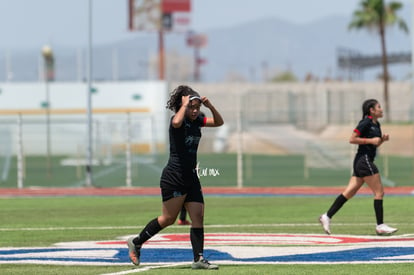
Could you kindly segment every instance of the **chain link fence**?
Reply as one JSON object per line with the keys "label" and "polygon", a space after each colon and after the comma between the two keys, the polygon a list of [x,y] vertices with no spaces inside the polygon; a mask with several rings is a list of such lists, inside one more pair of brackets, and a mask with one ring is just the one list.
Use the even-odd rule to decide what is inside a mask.
{"label": "chain link fence", "polygon": [[[198,170],[202,184],[209,186],[328,186],[345,185],[350,175],[352,160],[356,147],[347,142],[361,115],[361,103],[367,98],[377,98],[381,103],[382,97],[380,84],[356,86],[340,84],[338,88],[307,85],[255,85],[193,84],[194,88],[208,97],[224,117],[225,125],[218,128],[205,128],[199,149]],[[79,115],[61,115],[51,114],[49,137],[45,117],[40,115],[0,116],[0,167],[1,179],[0,188],[31,187],[85,187],[85,173],[88,129],[86,118]],[[159,136],[166,136],[168,129],[157,129],[157,116],[131,113],[120,113],[93,118],[93,164],[92,169],[93,185],[97,187],[120,186],[159,187],[159,177],[168,157],[168,141],[159,142]],[[389,132],[391,139],[380,148],[376,162],[387,186],[410,186],[414,177],[414,126],[410,117],[410,85],[399,85],[391,88],[391,122],[382,122],[383,132]],[[50,141],[50,155],[46,152]],[[209,116],[209,110],[204,108],[204,112]]]}

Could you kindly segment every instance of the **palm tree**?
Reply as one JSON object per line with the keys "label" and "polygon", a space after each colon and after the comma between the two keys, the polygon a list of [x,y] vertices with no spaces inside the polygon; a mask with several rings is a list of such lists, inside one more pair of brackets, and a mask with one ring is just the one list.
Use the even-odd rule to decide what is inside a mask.
{"label": "palm tree", "polygon": [[360,4],[360,9],[355,11],[351,22],[349,25],[349,29],[366,29],[375,31],[379,33],[381,41],[382,62],[383,72],[383,84],[384,100],[385,120],[389,122],[389,108],[388,85],[389,79],[387,54],[385,36],[385,27],[395,25],[408,34],[408,29],[407,25],[403,19],[397,16],[397,12],[403,7],[402,3],[398,2],[391,2],[386,5],[383,0],[362,0]]}

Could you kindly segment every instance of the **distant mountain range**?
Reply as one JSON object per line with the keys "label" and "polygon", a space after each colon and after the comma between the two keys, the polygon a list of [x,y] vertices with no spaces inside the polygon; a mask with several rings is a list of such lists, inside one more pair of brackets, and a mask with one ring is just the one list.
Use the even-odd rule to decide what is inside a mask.
{"label": "distant mountain range", "polygon": [[[335,16],[326,18],[304,25],[293,24],[274,18],[267,18],[232,27],[207,31],[208,45],[200,50],[200,56],[208,61],[201,67],[202,81],[213,82],[233,80],[259,82],[280,72],[289,70],[301,80],[309,73],[319,78],[337,78],[344,75],[338,68],[336,62],[338,48],[345,48],[372,55],[380,54],[380,43],[378,35],[364,30],[348,30],[347,26],[351,18]],[[94,78],[100,80],[111,80],[156,79],[156,72],[150,68],[151,60],[158,53],[157,34],[137,33],[136,38],[104,45],[94,45],[93,66]],[[42,77],[42,64],[40,51],[29,49],[10,52],[0,57],[0,81],[36,81]],[[57,45],[54,49],[56,62],[56,81],[71,81],[84,79],[86,74],[85,63],[86,50],[69,48]],[[165,34],[165,46],[167,53],[167,58],[173,54],[180,60],[185,60],[180,66],[192,67],[193,50],[186,45],[186,34]],[[387,44],[389,53],[404,52],[411,52],[411,36],[397,29],[387,29]],[[408,78],[412,67],[408,64],[390,66],[390,73],[394,79],[403,80]],[[379,66],[363,73],[363,80],[372,80],[382,71]],[[410,14],[402,14],[410,26]],[[188,74],[181,80],[190,80],[192,74]]]}

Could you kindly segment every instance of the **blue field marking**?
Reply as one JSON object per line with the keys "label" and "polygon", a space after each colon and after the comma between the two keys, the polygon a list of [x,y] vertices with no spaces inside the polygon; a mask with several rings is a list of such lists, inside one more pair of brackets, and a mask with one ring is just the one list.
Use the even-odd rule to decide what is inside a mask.
{"label": "blue field marking", "polygon": [[[414,263],[414,236],[406,235],[388,237],[339,235],[334,236],[307,234],[275,234],[223,233],[211,233],[205,235],[206,247],[203,255],[213,262],[235,264],[273,263],[282,264],[324,264],[347,263]],[[0,264],[11,263],[21,263],[67,265],[131,265],[128,255],[128,251],[125,240],[130,236],[123,236],[116,240],[96,241],[85,241],[58,243],[53,247],[31,248],[0,248]],[[149,241],[141,250],[141,265],[155,265],[188,264],[192,262],[193,256],[188,234],[178,233],[176,234],[159,234]]]}
{"label": "blue field marking", "polygon": [[[205,256],[212,261],[223,261],[235,263],[245,263],[249,262],[266,263],[341,263],[346,262],[350,263],[355,262],[362,263],[384,262],[401,263],[414,262],[414,247],[371,247],[367,248],[350,248],[340,251],[303,254],[297,254],[281,256],[270,256],[254,257],[252,254],[245,258],[236,258],[227,252],[216,249],[205,249]],[[6,263],[27,262],[42,264],[47,264],[53,262],[80,264],[131,264],[128,255],[128,249],[124,248],[36,248],[31,249],[26,248],[22,249],[14,249],[0,250],[0,263]],[[141,259],[141,263],[158,263],[162,264],[175,263],[188,263],[192,261],[192,250],[189,248],[147,248],[142,250]],[[96,252],[100,255],[91,256],[90,252]],[[89,252],[88,256],[83,254]],[[65,252],[69,253],[65,257]],[[75,254],[77,256],[69,256]]]}
{"label": "blue field marking", "polygon": [[[350,262],[348,263],[357,262],[382,262],[387,261],[395,263],[396,262],[413,262],[414,258],[414,247],[376,247],[374,248],[369,248],[351,249],[343,251],[331,252],[292,255],[286,256],[277,256],[243,259],[235,259],[235,261],[246,261],[269,262],[302,262],[304,263],[309,262],[332,263],[339,262],[337,263]],[[412,256],[411,259],[385,259],[383,258],[396,257],[400,257],[403,256]]]}
{"label": "blue field marking", "polygon": [[[63,262],[105,263],[110,263],[129,262],[128,255],[128,251],[124,249],[115,249],[118,251],[113,257],[109,251],[113,251],[114,249],[95,248],[34,248],[32,249],[27,248],[23,249],[0,250],[0,262],[13,262],[20,261],[25,262],[36,261],[40,263],[46,263],[54,261]],[[94,257],[84,257],[82,253],[86,251],[97,251],[108,252],[103,258],[102,255]],[[75,253],[79,255],[79,257],[73,257],[68,256],[64,257],[60,256],[65,252],[70,252],[71,254]],[[46,253],[51,256],[45,256],[39,255]],[[52,256],[55,254],[57,256]],[[21,255],[23,254],[27,256]]]}
{"label": "blue field marking", "polygon": [[[231,254],[212,249],[205,250],[205,254],[209,260],[214,261],[248,262],[262,262],[266,263],[279,262],[324,262],[361,262],[359,261],[369,262],[384,261],[384,259],[382,258],[407,256],[412,255],[411,259],[402,260],[398,260],[400,262],[412,262],[414,259],[414,247],[377,247],[373,248],[369,248],[351,249],[343,251],[305,254],[300,254],[284,256],[255,257],[239,258],[234,258]],[[192,255],[191,249],[164,249],[147,249],[142,251],[141,262],[173,262],[188,261],[191,259]],[[395,263],[396,259],[388,260]]]}
{"label": "blue field marking", "polygon": [[[103,263],[130,263],[128,255],[128,249],[120,248],[116,249],[104,248],[34,248],[32,249],[28,248],[20,249],[16,249],[0,250],[0,263],[9,262],[23,261],[27,262],[32,261],[37,261],[45,263],[54,261],[65,262]],[[193,255],[191,249],[177,248],[149,248],[144,250],[141,257],[141,262],[164,263],[188,262],[192,260]],[[210,249],[206,249],[204,253],[207,255],[212,255],[220,259],[233,259],[230,254],[215,250]],[[84,256],[84,252],[89,252],[92,251],[100,251],[96,257]],[[72,256],[62,257],[65,252],[80,255],[75,257]],[[48,254],[48,256],[41,256],[41,254]],[[116,250],[116,254],[112,252]]]}

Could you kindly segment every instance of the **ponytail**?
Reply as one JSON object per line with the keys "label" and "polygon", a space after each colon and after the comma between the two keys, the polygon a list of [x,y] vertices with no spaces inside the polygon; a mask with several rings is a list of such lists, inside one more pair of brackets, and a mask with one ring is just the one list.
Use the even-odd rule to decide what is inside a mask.
{"label": "ponytail", "polygon": [[370,109],[375,107],[375,105],[379,102],[375,99],[368,99],[367,101],[366,99],[362,105],[362,119],[370,115]]}

